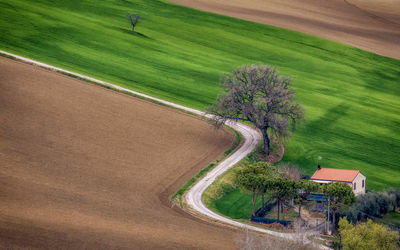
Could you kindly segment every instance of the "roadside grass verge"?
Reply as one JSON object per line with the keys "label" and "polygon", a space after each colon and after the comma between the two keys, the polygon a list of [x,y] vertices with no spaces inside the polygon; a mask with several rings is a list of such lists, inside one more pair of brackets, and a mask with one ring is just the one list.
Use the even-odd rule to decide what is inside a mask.
{"label": "roadside grass verge", "polygon": [[[93,77],[173,102],[203,110],[214,102],[221,89],[218,83],[221,73],[229,72],[236,66],[247,63],[262,63],[275,65],[282,75],[292,76],[297,99],[306,109],[307,120],[296,132],[290,142],[286,144],[283,161],[296,163],[308,174],[313,174],[318,156],[323,156],[321,164],[325,167],[357,169],[367,176],[367,188],[377,190],[393,187],[400,188],[398,152],[400,152],[400,89],[397,82],[400,77],[400,61],[380,56],[348,46],[296,32],[186,8],[161,0],[89,1],[36,1],[20,0],[8,1],[0,0],[0,48],[17,54]],[[126,18],[126,13],[137,13],[142,16],[136,28],[138,34],[133,34]]]}
{"label": "roadside grass verge", "polygon": [[[172,200],[175,200],[178,196],[180,199],[182,195],[195,183],[198,178],[193,177],[188,181],[176,192],[172,195]],[[213,163],[210,163],[206,168],[213,166],[214,166]]]}
{"label": "roadside grass verge", "polygon": [[243,143],[243,138],[241,134],[237,131],[231,128],[231,129],[235,134],[235,140],[231,148],[230,148],[224,152],[224,155],[227,156],[231,154],[241,143],[242,141]]}

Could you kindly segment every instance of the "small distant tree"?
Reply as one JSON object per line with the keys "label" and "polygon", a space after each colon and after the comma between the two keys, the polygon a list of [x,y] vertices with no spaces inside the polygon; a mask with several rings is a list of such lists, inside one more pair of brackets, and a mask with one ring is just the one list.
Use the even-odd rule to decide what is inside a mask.
{"label": "small distant tree", "polygon": [[291,78],[279,76],[275,68],[268,65],[244,65],[233,70],[232,74],[227,74],[223,76],[221,82],[224,92],[217,98],[217,103],[208,108],[208,113],[215,115],[217,127],[221,125],[228,119],[244,121],[248,121],[255,125],[262,133],[264,142],[263,150],[269,155],[271,151],[270,146],[272,134],[278,139],[287,138],[289,135],[289,128],[294,129],[297,121],[303,118],[303,108],[298,104],[294,102],[294,90],[290,88]]}
{"label": "small distant tree", "polygon": [[134,31],[136,25],[137,25],[138,22],[141,17],[139,14],[132,14],[128,13],[127,16],[127,18],[130,22],[132,26],[132,32],[135,33],[135,29]]}
{"label": "small distant tree", "polygon": [[343,245],[343,249],[366,250],[373,250],[377,249],[386,250],[392,250],[399,249],[399,233],[395,231],[392,231],[383,225],[376,223],[369,219],[366,222],[358,224],[355,226],[348,222],[347,218],[345,216],[339,220],[339,230],[341,241]]}
{"label": "small distant tree", "polygon": [[336,212],[340,209],[342,209],[352,204],[356,201],[356,199],[351,187],[348,184],[339,182],[333,182],[335,183],[330,183],[324,186],[323,189],[323,193],[328,196],[330,197],[330,206],[332,210],[332,215],[333,221],[332,232],[336,231],[335,230],[336,224]]}

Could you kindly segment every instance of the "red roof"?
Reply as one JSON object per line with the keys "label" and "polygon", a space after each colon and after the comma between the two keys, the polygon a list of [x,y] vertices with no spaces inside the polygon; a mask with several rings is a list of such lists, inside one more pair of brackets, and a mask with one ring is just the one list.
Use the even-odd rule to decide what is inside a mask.
{"label": "red roof", "polygon": [[335,181],[348,182],[352,182],[356,176],[357,176],[360,171],[356,170],[336,169],[330,168],[322,168],[318,170],[317,170],[311,178],[313,180],[320,180]]}

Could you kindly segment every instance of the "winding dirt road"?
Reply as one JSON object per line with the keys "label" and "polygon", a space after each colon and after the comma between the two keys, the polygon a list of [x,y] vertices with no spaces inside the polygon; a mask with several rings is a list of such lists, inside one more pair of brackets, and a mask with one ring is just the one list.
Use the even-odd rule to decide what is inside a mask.
{"label": "winding dirt road", "polygon": [[194,218],[178,209],[172,209],[168,203],[169,196],[198,171],[212,161],[232,144],[234,137],[230,130],[215,130],[203,119],[169,108],[135,98],[34,66],[0,57],[0,245],[0,249],[231,249],[235,247],[236,231]]}
{"label": "winding dirt road", "polygon": [[241,0],[170,0],[171,2],[202,10],[284,28],[310,34],[350,45],[385,56],[400,59],[400,0],[354,0],[249,0],[245,1]]}

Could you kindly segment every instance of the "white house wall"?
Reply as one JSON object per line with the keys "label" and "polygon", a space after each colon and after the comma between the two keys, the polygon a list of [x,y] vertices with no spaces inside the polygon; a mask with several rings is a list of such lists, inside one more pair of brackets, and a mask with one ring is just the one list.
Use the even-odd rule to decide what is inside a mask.
{"label": "white house wall", "polygon": [[[366,193],[365,192],[366,181],[366,177],[360,173],[359,172],[355,178],[352,183],[353,185],[352,189],[356,196],[362,194]],[[362,188],[362,180],[364,180],[365,185]],[[354,183],[356,183],[356,188],[354,191]]]}

